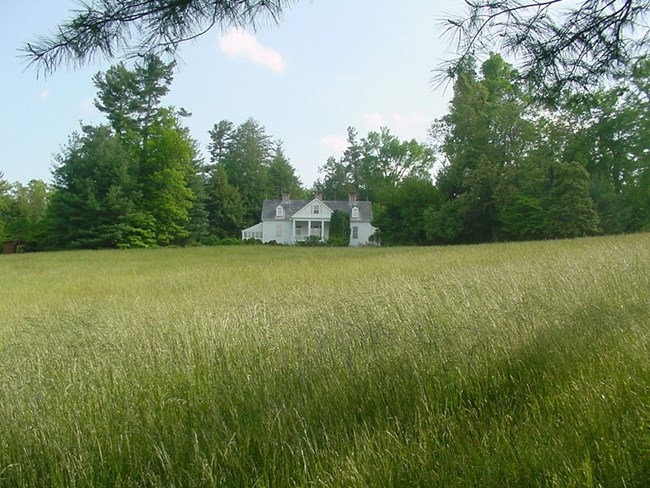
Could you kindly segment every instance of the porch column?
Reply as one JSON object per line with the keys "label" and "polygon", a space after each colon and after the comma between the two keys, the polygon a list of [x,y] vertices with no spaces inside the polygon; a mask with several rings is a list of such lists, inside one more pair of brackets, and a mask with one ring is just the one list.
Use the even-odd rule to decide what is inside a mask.
{"label": "porch column", "polygon": [[291,243],[294,244],[295,244],[296,226],[296,222],[293,218],[292,220],[292,228]]}
{"label": "porch column", "polygon": [[311,235],[311,225],[312,221],[310,220],[306,221],[308,222],[307,235],[307,239],[310,239]]}
{"label": "porch column", "polygon": [[322,241],[324,238],[324,221],[321,221],[320,232],[320,240]]}

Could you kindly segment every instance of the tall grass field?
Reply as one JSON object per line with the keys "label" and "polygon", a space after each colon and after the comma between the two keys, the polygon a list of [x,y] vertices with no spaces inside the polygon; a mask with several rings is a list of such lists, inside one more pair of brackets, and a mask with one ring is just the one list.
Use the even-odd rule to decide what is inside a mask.
{"label": "tall grass field", "polygon": [[0,256],[0,487],[293,487],[650,487],[650,234],[565,241],[436,248],[302,248],[258,246],[118,251],[69,252]]}

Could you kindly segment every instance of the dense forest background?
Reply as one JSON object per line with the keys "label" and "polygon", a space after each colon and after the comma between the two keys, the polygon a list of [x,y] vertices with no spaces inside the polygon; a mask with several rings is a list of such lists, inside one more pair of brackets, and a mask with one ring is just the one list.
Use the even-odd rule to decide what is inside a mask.
{"label": "dense forest background", "polygon": [[237,243],[242,229],[259,221],[263,198],[277,198],[286,189],[293,199],[308,198],[315,190],[323,193],[325,199],[346,199],[349,190],[374,203],[374,222],[383,245],[429,245],[562,238],[650,230],[650,61],[642,57],[607,85],[579,93],[565,92],[550,104],[541,102],[499,54],[493,54],[480,65],[469,56],[453,72],[453,95],[447,115],[432,122],[428,141],[400,140],[386,127],[363,136],[349,127],[347,148],[341,158],[329,158],[319,170],[320,178],[307,189],[283,151],[282,142],[267,133],[263,125],[251,118],[238,125],[226,120],[217,121],[210,132],[209,161],[201,160],[199,147],[183,123],[190,113],[162,103],[173,82],[174,63],[166,63],[154,55],[145,56],[131,68],[121,63],[93,77],[97,92],[95,106],[107,116],[105,125],[79,127],[56,158],[51,185],[37,179],[26,184],[6,182],[0,172],[0,241],[19,241],[23,250],[150,247],[155,246]]}

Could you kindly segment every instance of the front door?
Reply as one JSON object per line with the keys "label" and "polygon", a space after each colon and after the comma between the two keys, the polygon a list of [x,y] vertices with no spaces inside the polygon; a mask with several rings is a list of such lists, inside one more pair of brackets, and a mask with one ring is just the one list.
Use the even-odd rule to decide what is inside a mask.
{"label": "front door", "polygon": [[318,221],[314,222],[311,222],[310,235],[311,236],[316,236],[320,238],[322,238],[322,222]]}

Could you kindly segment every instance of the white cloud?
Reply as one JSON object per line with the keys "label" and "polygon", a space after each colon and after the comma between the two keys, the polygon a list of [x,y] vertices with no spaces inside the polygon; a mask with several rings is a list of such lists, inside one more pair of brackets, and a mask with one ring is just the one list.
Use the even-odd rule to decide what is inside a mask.
{"label": "white cloud", "polygon": [[231,58],[243,58],[253,63],[267,68],[277,73],[283,73],[286,68],[286,62],[281,54],[271,48],[264,46],[257,40],[255,36],[240,28],[233,28],[219,38],[219,45],[222,52]]}
{"label": "white cloud", "polygon": [[338,153],[342,153],[347,147],[347,140],[346,136],[338,135],[327,135],[321,138],[320,143],[325,147]]}
{"label": "white cloud", "polygon": [[424,113],[420,112],[415,112],[413,113],[404,115],[397,113],[392,113],[391,116],[392,119],[396,128],[401,131],[408,130],[414,127],[418,127],[427,124],[428,120]]}
{"label": "white cloud", "polygon": [[378,112],[367,113],[362,116],[364,121],[367,125],[371,127],[378,128],[383,127],[387,125],[385,116]]}
{"label": "white cloud", "polygon": [[51,92],[47,89],[43,89],[40,94],[40,98],[44,99],[42,100],[46,100],[51,97]]}
{"label": "white cloud", "polygon": [[364,122],[369,129],[374,130],[384,127],[388,127],[392,133],[403,136],[406,136],[414,131],[420,131],[428,125],[430,121],[424,113],[420,111],[409,113],[405,113],[393,112],[389,113],[373,112],[363,114],[362,118]]}

